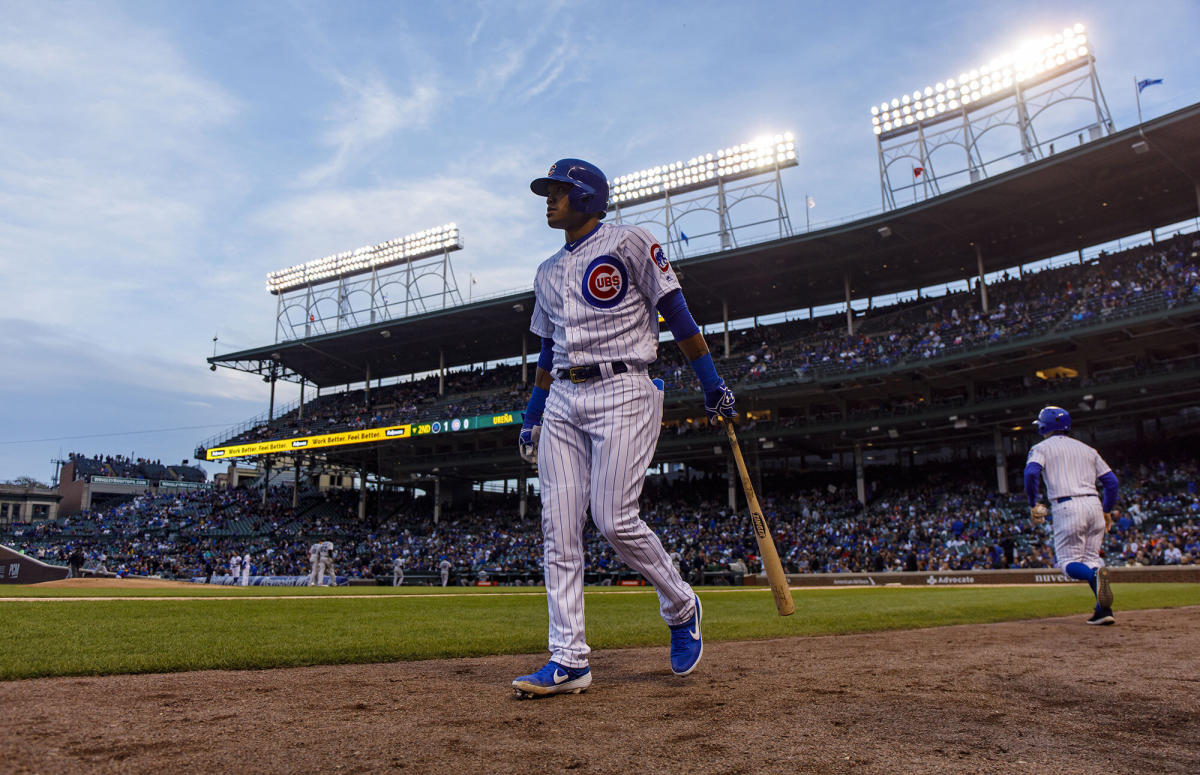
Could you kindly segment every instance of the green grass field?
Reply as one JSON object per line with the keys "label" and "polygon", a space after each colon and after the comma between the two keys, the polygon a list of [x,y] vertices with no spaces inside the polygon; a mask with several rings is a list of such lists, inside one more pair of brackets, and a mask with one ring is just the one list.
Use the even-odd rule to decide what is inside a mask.
{"label": "green grass field", "polygon": [[[363,587],[332,589],[289,588],[116,590],[49,589],[10,587],[0,592],[5,597],[89,597],[81,601],[17,601],[0,603],[0,616],[7,637],[0,653],[0,679],[213,669],[239,669],[328,664],[361,663],[545,651],[546,605],[542,588],[467,589]],[[788,618],[777,617],[768,588],[702,588],[706,640],[732,640],[890,630],[1088,614],[1093,598],[1082,584],[1040,587],[808,589],[794,591],[798,613]],[[652,590],[614,590],[590,588],[586,597],[589,643],[595,650],[665,644],[667,637]],[[1118,615],[1124,610],[1200,605],[1200,584],[1115,584]],[[181,596],[189,599],[149,599]]]}

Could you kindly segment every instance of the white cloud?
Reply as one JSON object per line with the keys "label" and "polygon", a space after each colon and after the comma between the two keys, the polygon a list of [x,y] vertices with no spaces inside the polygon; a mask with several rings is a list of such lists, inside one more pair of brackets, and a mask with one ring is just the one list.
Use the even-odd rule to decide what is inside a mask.
{"label": "white cloud", "polygon": [[90,8],[24,4],[8,6],[0,27],[0,161],[0,268],[5,278],[0,294],[6,314],[40,320],[52,309],[58,321],[82,325],[115,318],[136,305],[148,279],[169,293],[175,271],[190,269],[192,239],[205,225],[206,207],[243,187],[240,175],[229,172],[211,138],[239,115],[241,103],[210,80],[197,74],[162,34],[111,14],[89,13]]}
{"label": "white cloud", "polygon": [[334,150],[330,159],[302,174],[300,181],[304,187],[315,186],[336,177],[367,154],[374,147],[402,130],[427,127],[440,107],[439,90],[430,83],[416,83],[407,96],[398,95],[379,75],[372,75],[358,80],[338,73],[334,77],[342,92],[341,100],[326,110],[328,128],[322,135],[322,142]]}

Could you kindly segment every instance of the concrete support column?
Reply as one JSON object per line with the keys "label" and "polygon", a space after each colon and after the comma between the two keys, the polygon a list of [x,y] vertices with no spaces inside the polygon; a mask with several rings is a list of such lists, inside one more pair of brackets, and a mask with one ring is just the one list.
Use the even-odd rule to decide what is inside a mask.
{"label": "concrete support column", "polygon": [[728,505],[732,512],[737,510],[737,484],[738,474],[736,470],[736,466],[731,456],[727,461]]}
{"label": "concrete support column", "polygon": [[529,384],[528,367],[528,340],[526,335],[522,333],[521,340],[521,346],[522,358],[521,379],[523,384]]}
{"label": "concrete support column", "polygon": [[854,455],[856,482],[856,488],[857,498],[860,503],[864,505],[866,501],[864,460],[863,451],[861,443],[856,443],[854,449]]}
{"label": "concrete support column", "polygon": [[441,487],[440,477],[435,475],[434,478],[434,499],[433,520],[434,524],[438,524],[440,519],[441,505],[440,497]]}
{"label": "concrete support column", "polygon": [[847,333],[850,337],[854,334],[853,325],[853,311],[851,307],[851,295],[850,282],[848,273],[843,274],[846,311]]}
{"label": "concrete support column", "polygon": [[294,458],[294,479],[292,503],[293,510],[298,508],[298,495],[301,466],[299,457]]}
{"label": "concrete support column", "polygon": [[304,408],[305,380],[301,378],[300,385],[300,390],[298,412],[298,419],[302,421],[304,418]]}
{"label": "concrete support column", "polygon": [[989,305],[986,285],[984,279],[985,272],[984,271],[981,249],[977,242],[975,248],[980,296],[982,312],[989,313]]}
{"label": "concrete support column", "polygon": [[519,499],[519,517],[523,519],[526,515],[528,510],[528,487],[526,478],[522,476],[518,479]]}
{"label": "concrete support column", "polygon": [[722,300],[722,310],[724,330],[724,357],[729,358],[731,349],[729,326],[729,314],[727,301]]}
{"label": "concrete support column", "polygon": [[445,395],[445,383],[446,373],[444,349],[439,347],[439,372],[438,393],[439,397]]}
{"label": "concrete support column", "polygon": [[1009,491],[1008,484],[1008,478],[1007,463],[1001,429],[996,426],[993,436],[993,443],[995,458],[997,478],[997,486],[998,492],[1002,495],[1007,495]]}
{"label": "concrete support column", "polygon": [[358,507],[358,518],[360,522],[365,522],[367,502],[367,472],[364,468],[360,470],[360,493]]}
{"label": "concrete support column", "polygon": [[265,462],[264,467],[264,485],[262,493],[262,504],[265,506],[268,500],[268,493],[270,485],[271,459],[268,457]]}

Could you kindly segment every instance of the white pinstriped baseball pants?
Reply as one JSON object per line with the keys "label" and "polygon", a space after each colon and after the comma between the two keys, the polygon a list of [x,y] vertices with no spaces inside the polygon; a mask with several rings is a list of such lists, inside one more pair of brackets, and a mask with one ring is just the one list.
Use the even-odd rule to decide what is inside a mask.
{"label": "white pinstriped baseball pants", "polygon": [[585,636],[583,584],[585,559],[582,536],[589,504],[594,523],[625,563],[656,586],[662,618],[670,625],[685,622],[693,614],[694,594],[675,568],[657,536],[639,516],[638,501],[659,434],[664,397],[643,371],[634,371],[579,383],[555,379],[546,404],[538,452],[544,543],[544,566],[549,614],[549,646],[553,660],[570,667],[586,667],[590,651]]}
{"label": "white pinstriped baseball pants", "polygon": [[1064,503],[1052,503],[1052,515],[1056,565],[1065,572],[1066,566],[1072,562],[1079,562],[1091,568],[1104,567],[1104,561],[1099,555],[1105,531],[1101,501],[1096,496],[1073,497]]}

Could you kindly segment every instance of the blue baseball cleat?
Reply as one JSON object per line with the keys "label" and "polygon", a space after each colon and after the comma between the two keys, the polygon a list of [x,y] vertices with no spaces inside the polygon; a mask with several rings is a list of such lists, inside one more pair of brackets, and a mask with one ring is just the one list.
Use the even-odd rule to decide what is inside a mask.
{"label": "blue baseball cleat", "polygon": [[670,627],[671,633],[671,667],[674,674],[678,676],[685,676],[691,673],[700,661],[703,651],[703,644],[701,631],[702,607],[698,595],[695,599],[695,610],[693,616],[686,622]]}
{"label": "blue baseball cleat", "polygon": [[543,668],[532,674],[518,677],[511,683],[519,699],[547,696],[563,693],[579,694],[590,686],[592,679],[589,667],[577,668],[567,667],[551,660]]}

